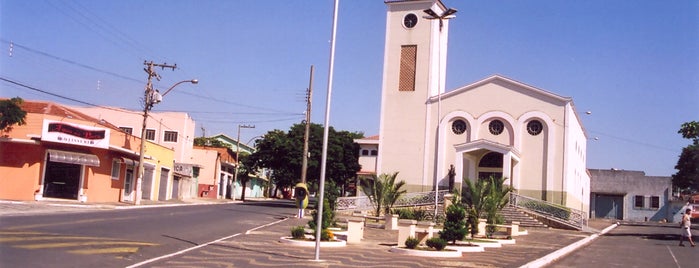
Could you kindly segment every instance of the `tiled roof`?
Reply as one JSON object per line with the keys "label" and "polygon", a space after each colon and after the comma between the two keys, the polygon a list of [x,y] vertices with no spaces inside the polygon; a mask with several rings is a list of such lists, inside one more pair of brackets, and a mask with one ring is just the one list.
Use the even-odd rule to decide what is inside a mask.
{"label": "tiled roof", "polygon": [[80,120],[97,124],[117,130],[119,130],[118,127],[106,121],[97,119],[86,114],[80,112],[52,102],[44,101],[23,100],[23,103],[20,105],[21,109],[29,113],[50,115]]}

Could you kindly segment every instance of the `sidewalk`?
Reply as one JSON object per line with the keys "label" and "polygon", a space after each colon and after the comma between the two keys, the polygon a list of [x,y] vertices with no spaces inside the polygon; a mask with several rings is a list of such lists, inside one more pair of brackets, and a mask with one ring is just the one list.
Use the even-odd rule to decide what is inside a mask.
{"label": "sidewalk", "polygon": [[159,207],[176,206],[195,205],[214,204],[242,202],[228,199],[199,199],[177,200],[159,201],[143,200],[139,206],[132,203],[115,202],[103,203],[82,203],[76,200],[54,199],[45,199],[41,201],[22,201],[0,200],[0,216],[8,216],[46,214],[65,212],[71,212],[120,209],[135,209],[153,207],[157,206]]}

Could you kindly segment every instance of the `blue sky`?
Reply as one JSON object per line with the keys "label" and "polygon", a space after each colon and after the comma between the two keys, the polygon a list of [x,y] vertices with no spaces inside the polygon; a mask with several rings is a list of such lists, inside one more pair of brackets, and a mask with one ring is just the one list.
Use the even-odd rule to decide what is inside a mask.
{"label": "blue sky", "polygon": [[[292,124],[301,122],[305,108],[304,95],[309,82],[310,65],[315,65],[312,122],[323,124],[326,98],[333,1],[235,1],[213,0],[88,1],[0,0],[0,77],[53,93],[94,104],[139,110],[146,77],[143,61],[177,64],[178,70],[158,70],[163,79],[155,82],[156,88],[165,89],[178,81],[198,78],[199,85],[180,85],[155,106],[154,111],[181,111],[190,113],[197,122],[197,135],[203,127],[208,135],[222,133],[235,137],[238,124],[255,124],[256,129],[242,129],[241,138],[243,142],[274,129],[287,130]],[[682,148],[688,144],[677,132],[682,123],[699,118],[699,1],[464,1],[444,0],[445,5],[459,10],[450,22],[447,91],[495,74],[499,74],[560,95],[573,98],[588,134],[588,168],[614,168],[645,171],[649,175],[668,176],[675,173],[674,167]],[[337,129],[364,132],[367,136],[378,134],[386,7],[382,0],[340,0],[330,124]],[[52,101],[72,105],[80,104],[0,81],[0,96]]]}

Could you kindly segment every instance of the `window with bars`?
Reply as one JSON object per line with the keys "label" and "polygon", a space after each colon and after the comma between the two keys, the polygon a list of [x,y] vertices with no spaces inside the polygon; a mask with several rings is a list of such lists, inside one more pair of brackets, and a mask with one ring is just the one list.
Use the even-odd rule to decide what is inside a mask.
{"label": "window with bars", "polygon": [[634,198],[634,208],[643,208],[645,204],[644,203],[644,196],[638,195],[637,194]]}
{"label": "window with bars", "polygon": [[132,135],[133,131],[133,128],[129,127],[119,127],[120,130],[130,135]]}
{"label": "window with bars", "polygon": [[146,133],[145,138],[150,141],[155,141],[155,130],[153,129],[147,129],[145,135]]}
{"label": "window with bars", "polygon": [[401,47],[400,69],[399,82],[399,91],[415,91],[416,62],[417,50],[417,45],[405,45]]}
{"label": "window with bars", "polygon": [[112,165],[111,176],[112,180],[119,180],[120,172],[120,162],[117,160],[113,160]]}
{"label": "window with bars", "polygon": [[660,197],[658,196],[651,196],[650,203],[650,208],[656,210],[660,208]]}
{"label": "window with bars", "polygon": [[176,131],[164,131],[164,136],[163,141],[166,142],[177,142],[178,134]]}

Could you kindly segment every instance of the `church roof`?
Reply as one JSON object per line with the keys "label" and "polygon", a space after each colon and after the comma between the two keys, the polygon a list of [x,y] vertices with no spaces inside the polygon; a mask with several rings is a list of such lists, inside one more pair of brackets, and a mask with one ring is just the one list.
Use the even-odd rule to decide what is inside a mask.
{"label": "church roof", "polygon": [[[498,83],[514,86],[533,93],[533,94],[552,99],[565,103],[572,102],[572,98],[568,97],[561,96],[556,94],[533,86],[499,75],[494,75],[468,85],[464,86],[448,92],[441,94],[442,99],[457,95],[467,91],[469,91],[487,84],[491,84]],[[431,101],[436,101],[439,96],[435,96],[430,98]]]}

